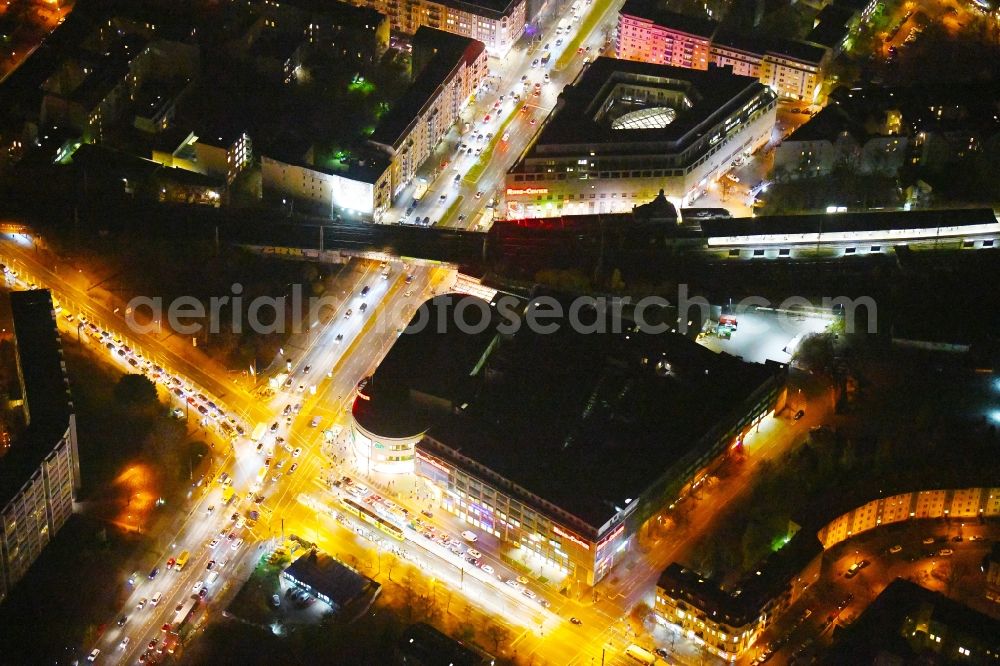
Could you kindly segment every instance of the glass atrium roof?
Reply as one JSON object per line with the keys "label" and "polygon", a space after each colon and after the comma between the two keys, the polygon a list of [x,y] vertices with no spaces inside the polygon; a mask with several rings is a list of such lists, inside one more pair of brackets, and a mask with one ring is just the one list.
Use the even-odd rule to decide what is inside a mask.
{"label": "glass atrium roof", "polygon": [[666,107],[649,107],[626,113],[612,122],[612,130],[659,129],[665,127],[675,120],[677,113],[674,109]]}

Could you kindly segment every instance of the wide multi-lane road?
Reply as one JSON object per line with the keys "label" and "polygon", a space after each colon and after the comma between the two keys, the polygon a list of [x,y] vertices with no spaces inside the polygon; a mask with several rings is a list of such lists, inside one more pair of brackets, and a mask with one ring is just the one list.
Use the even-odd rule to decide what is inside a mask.
{"label": "wide multi-lane road", "polygon": [[[448,133],[428,162],[430,169],[427,191],[408,214],[417,185],[413,184],[397,197],[396,205],[385,214],[384,222],[410,224],[428,217],[433,225],[473,229],[481,219],[480,215],[488,204],[496,203],[498,214],[502,214],[505,174],[543,126],[564,87],[573,81],[587,63],[601,54],[612,55],[613,48],[606,50],[605,35],[613,35],[621,0],[580,0],[580,20],[572,20],[569,10],[564,17],[570,24],[569,34],[558,34],[555,20],[531,40],[522,39],[503,59],[490,58],[491,78],[462,113],[462,121]],[[589,12],[597,12],[598,18],[586,35],[577,35],[587,25]],[[565,67],[556,70],[556,65],[564,55]],[[550,55],[547,64],[540,63],[546,53]]]}

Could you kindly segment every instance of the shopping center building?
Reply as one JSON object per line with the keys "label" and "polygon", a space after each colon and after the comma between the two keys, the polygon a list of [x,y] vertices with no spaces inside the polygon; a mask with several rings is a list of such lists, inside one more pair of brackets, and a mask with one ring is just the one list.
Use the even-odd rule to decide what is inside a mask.
{"label": "shopping center building", "polygon": [[769,141],[775,121],[776,94],[754,78],[733,75],[728,69],[712,67],[703,70],[599,57],[564,90],[536,140],[522,153],[507,175],[505,193],[509,218],[625,212],[654,198],[661,189],[679,207],[688,203],[700,189],[724,172],[736,157],[752,152]]}
{"label": "shopping center building", "polygon": [[[633,545],[640,526],[698,483],[767,416],[784,405],[786,367],[779,364],[751,364],[709,351],[678,333],[638,330],[634,313],[624,312],[615,333],[613,315],[582,307],[579,319],[594,326],[587,333],[561,319],[553,332],[544,333],[528,325],[521,300],[516,307],[491,305],[474,296],[442,295],[424,304],[413,319],[434,323],[418,333],[403,335],[355,401],[353,435],[358,455],[368,454],[373,468],[414,473],[434,485],[440,507],[458,516],[481,534],[488,533],[500,540],[501,556],[514,558],[535,569],[557,571],[589,586],[602,579]],[[512,320],[522,324],[515,333],[503,327]]]}

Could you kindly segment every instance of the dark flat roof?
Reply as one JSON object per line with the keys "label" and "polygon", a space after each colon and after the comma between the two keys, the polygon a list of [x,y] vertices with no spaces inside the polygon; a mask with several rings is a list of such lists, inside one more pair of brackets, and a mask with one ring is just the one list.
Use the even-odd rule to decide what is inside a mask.
{"label": "dark flat roof", "polygon": [[680,335],[636,332],[582,334],[574,332],[565,320],[556,332],[545,334],[533,332],[525,325],[512,336],[500,336],[478,372],[475,392],[466,403],[432,426],[421,447],[465,468],[464,456],[597,529],[663,474],[696,446],[713,429],[728,422],[750,394],[771,379],[775,369],[713,352]]}
{"label": "dark flat roof", "polygon": [[332,557],[324,553],[311,551],[302,555],[286,568],[283,573],[325,595],[341,608],[362,596],[372,583],[369,579]]}
{"label": "dark flat roof", "polygon": [[693,35],[710,38],[719,26],[718,22],[703,18],[693,17],[664,9],[658,6],[655,0],[627,0],[619,13],[649,20],[660,26]]}
{"label": "dark flat roof", "polygon": [[821,23],[808,33],[807,40],[809,41],[831,49],[838,47],[845,39],[849,31],[847,26],[831,21]]}
{"label": "dark flat roof", "polygon": [[[897,578],[887,586],[856,620],[845,629],[834,634],[834,645],[819,659],[821,664],[846,664],[895,663],[987,663],[995,659],[984,653],[987,649],[994,655],[1000,653],[1000,621],[902,578]],[[910,644],[911,634],[918,629],[921,636],[932,633],[942,636],[945,641],[938,652],[930,653],[919,644]],[[956,652],[958,647],[969,649],[972,654],[965,659]]]}
{"label": "dark flat roof", "polygon": [[[701,70],[601,57],[592,63],[560,96],[561,105],[545,126],[529,155],[536,157],[548,155],[547,146],[568,144],[592,147],[603,152],[598,154],[616,153],[662,152],[664,143],[676,143],[676,151],[699,138],[698,129],[703,125],[705,130],[721,118],[712,121],[712,115],[727,109],[735,110],[766,89],[756,78],[733,75],[729,69],[713,67]],[[613,130],[608,122],[594,119],[601,105],[618,83],[623,84],[638,84],[684,91],[693,105],[687,109],[678,109],[677,119],[662,129]],[[629,143],[629,148],[616,149],[615,144]]]}
{"label": "dark flat roof", "polygon": [[927,229],[942,226],[962,226],[984,224],[994,224],[998,221],[992,210],[987,208],[905,211],[856,212],[806,215],[763,216],[754,218],[709,219],[700,223],[705,238],[718,237],[787,234],[825,233],[855,231],[870,231],[904,229]]}
{"label": "dark flat roof", "polygon": [[5,506],[37,469],[43,459],[51,453],[54,445],[65,432],[69,422],[72,406],[68,382],[62,367],[62,352],[55,321],[50,293],[46,289],[10,292],[18,366],[23,379],[22,396],[28,406],[30,420],[25,433],[14,442],[7,454],[0,459],[0,507]]}
{"label": "dark flat roof", "polygon": [[279,5],[288,5],[304,12],[313,14],[325,18],[348,22],[354,25],[362,25],[367,22],[375,23],[370,27],[375,27],[387,16],[372,8],[355,6],[342,2],[332,2],[328,0],[281,0]]}
{"label": "dark flat roof", "polygon": [[419,73],[402,97],[393,104],[388,112],[381,119],[370,139],[372,142],[396,148],[416,122],[419,115],[446,82],[454,70],[462,61],[471,62],[485,50],[485,45],[479,41],[428,27],[422,25],[413,37],[415,51],[419,44],[433,45],[434,54]]}
{"label": "dark flat roof", "polygon": [[864,141],[867,134],[862,124],[852,119],[842,107],[836,104],[831,104],[822,109],[805,123],[801,125],[788,136],[784,141],[810,141],[825,140],[834,141],[843,132],[847,132],[860,142]]}
{"label": "dark flat roof", "polygon": [[64,418],[72,411],[68,380],[64,372],[61,344],[56,324],[50,292],[46,290],[37,290],[11,292],[10,297],[20,370],[24,381],[23,392],[33,421],[42,418]]}
{"label": "dark flat roof", "polygon": [[768,53],[786,56],[793,59],[812,64],[819,64],[826,53],[826,49],[819,45],[797,40],[770,38],[743,33],[727,32],[719,32],[714,37],[713,44],[725,48],[731,48],[761,55]]}
{"label": "dark flat roof", "polygon": [[397,643],[397,649],[401,654],[414,659],[422,666],[478,666],[492,663],[492,656],[450,637],[425,623],[417,623],[406,628]]}
{"label": "dark flat roof", "polygon": [[[451,321],[457,304],[464,303],[465,299],[452,295],[443,295],[433,299],[418,310],[370,379],[364,392],[370,399],[357,398],[353,406],[353,416],[362,427],[386,437],[398,438],[419,436],[433,423],[449,413],[453,405],[470,397],[474,389],[473,370],[484,355],[495,335],[493,322],[477,334],[457,334],[450,328],[440,332],[432,318],[427,326],[418,327],[424,316],[441,311]],[[469,311],[468,322],[475,323],[478,319],[475,312]]]}

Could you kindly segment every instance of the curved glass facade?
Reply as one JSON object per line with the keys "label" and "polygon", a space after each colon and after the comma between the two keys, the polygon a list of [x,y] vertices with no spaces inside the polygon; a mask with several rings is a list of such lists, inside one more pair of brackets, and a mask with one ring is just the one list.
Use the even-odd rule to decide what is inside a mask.
{"label": "curved glass facade", "polygon": [[416,443],[423,437],[423,433],[410,437],[397,439],[382,437],[368,431],[359,425],[356,420],[352,419],[351,424],[351,444],[358,458],[367,463],[372,471],[396,474],[408,474],[414,472],[415,449]]}

